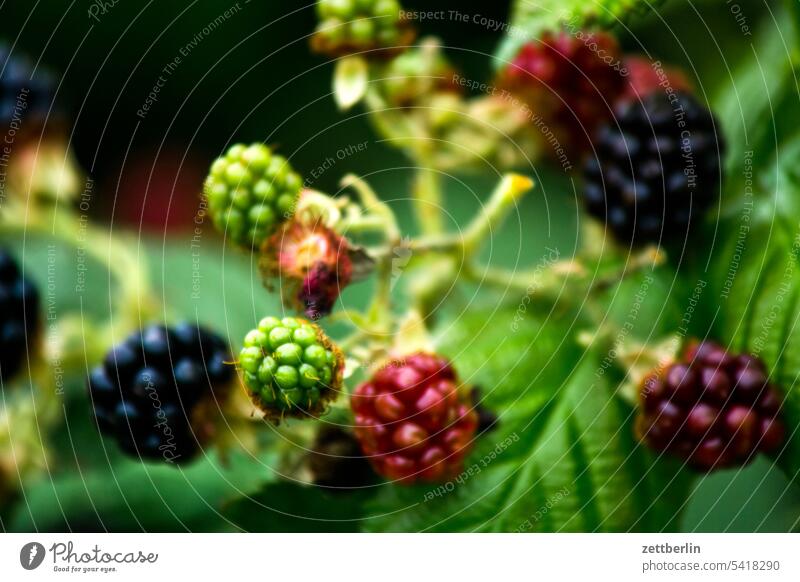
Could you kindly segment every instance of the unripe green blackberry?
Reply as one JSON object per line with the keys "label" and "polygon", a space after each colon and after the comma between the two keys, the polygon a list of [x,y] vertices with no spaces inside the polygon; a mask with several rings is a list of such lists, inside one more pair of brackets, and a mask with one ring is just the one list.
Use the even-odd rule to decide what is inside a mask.
{"label": "unripe green blackberry", "polygon": [[285,417],[317,417],[324,411],[327,403],[336,398],[342,386],[344,359],[341,353],[319,327],[300,318],[287,317],[282,319],[267,317],[260,321],[258,327],[247,334],[239,358],[239,365],[253,401],[270,420],[277,421]]}
{"label": "unripe green blackberry", "polygon": [[317,52],[336,57],[359,52],[377,49],[401,49],[412,41],[415,35],[402,16],[401,6],[397,0],[319,0],[317,4],[317,12],[319,24],[312,39],[312,48]]}
{"label": "unripe green blackberry", "polygon": [[255,143],[248,146],[237,144],[230,147],[226,154],[213,162],[204,187],[204,193],[207,199],[209,214],[215,226],[237,245],[244,248],[258,248],[284,222],[293,215],[303,180],[292,168],[284,157],[274,154],[265,144]]}
{"label": "unripe green blackberry", "polygon": [[380,89],[390,104],[405,107],[413,106],[427,96],[438,93],[462,93],[461,88],[456,81],[455,69],[443,53],[441,45],[436,40],[429,39],[421,41],[420,46],[408,50],[389,61],[381,75]]}

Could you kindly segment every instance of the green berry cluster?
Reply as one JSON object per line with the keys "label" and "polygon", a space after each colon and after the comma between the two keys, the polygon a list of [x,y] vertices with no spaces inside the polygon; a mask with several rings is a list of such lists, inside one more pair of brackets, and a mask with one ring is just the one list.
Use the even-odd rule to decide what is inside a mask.
{"label": "green berry cluster", "polygon": [[284,157],[274,154],[265,144],[255,143],[249,146],[238,144],[231,146],[226,154],[214,161],[205,183],[204,190],[208,203],[209,214],[215,226],[237,245],[246,249],[257,248],[287,219],[293,215],[303,180],[291,167]]}
{"label": "green berry cluster", "polygon": [[390,103],[400,106],[410,106],[427,96],[444,91],[458,92],[459,88],[453,81],[455,70],[445,57],[439,45],[431,41],[423,41],[421,46],[410,49],[391,60],[385,67],[380,86],[385,96]]}
{"label": "green berry cluster", "polygon": [[342,384],[343,356],[317,326],[299,318],[286,317],[282,319],[267,317],[261,320],[257,328],[250,331],[245,338],[244,346],[239,355],[239,363],[244,375],[244,380],[254,401],[269,419],[279,419],[285,416],[317,416],[324,411],[326,403],[335,397]]}
{"label": "green berry cluster", "polygon": [[315,35],[314,48],[324,53],[339,54],[375,48],[391,48],[403,43],[405,39],[404,32],[409,29],[401,17],[401,6],[397,0],[318,0],[317,11],[320,22]]}

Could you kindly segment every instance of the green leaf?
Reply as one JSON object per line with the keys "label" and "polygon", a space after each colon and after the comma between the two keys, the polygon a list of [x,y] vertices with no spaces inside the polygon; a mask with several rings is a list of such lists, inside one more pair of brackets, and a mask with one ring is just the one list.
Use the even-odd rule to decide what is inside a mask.
{"label": "green leaf", "polygon": [[758,189],[754,195],[750,213],[745,212],[730,219],[721,231],[728,233],[727,241],[713,261],[719,266],[713,278],[716,287],[714,295],[719,304],[718,337],[737,350],[750,352],[762,358],[770,368],[772,381],[784,391],[786,398],[782,412],[791,436],[786,448],[779,456],[779,462],[791,478],[800,470],[800,437],[795,429],[800,425],[800,390],[797,385],[800,374],[800,247],[800,230],[794,210],[799,208],[797,199],[800,194],[797,165],[800,161],[800,139],[795,139],[779,149],[774,163],[777,168],[775,174],[763,181],[775,190],[768,192]]}
{"label": "green leaf", "polygon": [[342,533],[359,531],[359,525],[364,513],[363,504],[368,495],[364,493],[345,493],[333,494],[312,486],[283,482],[269,484],[253,496],[244,497],[226,506],[223,510],[225,516],[243,530],[254,532],[321,532]]}
{"label": "green leaf", "polygon": [[9,526],[10,531],[227,531],[238,529],[218,509],[226,501],[256,490],[275,475],[265,467],[276,466],[276,455],[267,453],[257,460],[244,453],[234,454],[225,465],[212,456],[197,461],[186,468],[139,462],[122,458],[112,453],[106,465],[87,470],[81,465],[63,460],[56,477],[43,479],[34,484],[25,484],[25,503],[17,505],[17,512]]}
{"label": "green leaf", "polygon": [[738,189],[744,179],[741,175],[743,162],[746,155],[754,154],[757,163],[776,150],[776,134],[783,118],[777,116],[777,110],[782,101],[793,96],[794,113],[798,114],[796,88],[793,72],[793,54],[797,40],[797,30],[791,17],[783,6],[776,6],[773,16],[763,18],[754,36],[741,36],[738,40],[736,50],[725,64],[729,71],[711,86],[710,104],[720,123],[728,148],[728,178],[734,178]]}
{"label": "green leaf", "polygon": [[459,318],[446,332],[440,349],[452,358],[464,382],[481,384],[485,398],[483,404],[499,413],[499,428],[479,438],[462,474],[448,484],[408,487],[384,486],[370,505],[364,528],[373,531],[615,531],[672,529],[688,494],[688,477],[670,463],[657,462],[635,441],[632,424],[634,411],[616,395],[616,385],[599,371],[604,354],[601,350],[583,351],[572,339],[581,326],[581,319],[568,312],[545,314],[526,311],[518,331],[509,328],[519,312],[512,307],[487,315],[476,310]]}

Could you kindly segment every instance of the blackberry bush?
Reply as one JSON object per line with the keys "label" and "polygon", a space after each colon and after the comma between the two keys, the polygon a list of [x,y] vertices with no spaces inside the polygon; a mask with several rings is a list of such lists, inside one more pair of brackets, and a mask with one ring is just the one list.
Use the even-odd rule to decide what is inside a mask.
{"label": "blackberry bush", "polygon": [[615,120],[601,127],[594,142],[595,154],[585,163],[583,196],[587,210],[593,216],[603,221],[622,244],[638,244],[681,239],[687,235],[692,223],[697,223],[716,199],[720,182],[720,161],[724,152],[724,144],[716,132],[716,123],[711,113],[687,93],[676,93],[674,103],[667,93],[658,91],[641,100],[626,101],[619,106]]}
{"label": "blackberry bush", "polygon": [[337,397],[342,386],[344,363],[344,357],[318,326],[299,318],[288,317],[281,319],[266,317],[260,321],[258,327],[247,334],[239,358],[239,365],[253,401],[267,418],[276,422],[285,417],[316,417],[325,411],[327,403]]}
{"label": "blackberry bush", "polygon": [[401,6],[397,0],[320,0],[317,4],[317,14],[320,22],[312,39],[312,48],[317,52],[336,57],[348,54],[379,49],[389,49],[400,50],[414,39],[414,32],[401,15]]}
{"label": "blackberry bush", "polygon": [[782,402],[780,393],[768,380],[768,373],[762,361],[748,354],[733,355],[711,341],[691,344],[680,360],[648,376],[642,385],[641,394],[642,409],[638,424],[641,437],[653,449],[681,458],[697,469],[703,471],[746,464],[759,452],[772,453],[779,451],[785,440],[785,428],[779,414]]}
{"label": "blackberry bush", "polygon": [[22,275],[20,268],[14,259],[7,251],[0,249],[0,382],[5,383],[15,376],[23,366],[27,355],[37,335],[40,321],[39,310],[40,300],[38,291],[34,284]]}
{"label": "blackberry bush", "polygon": [[364,453],[368,456],[376,471],[385,478],[410,483],[416,481],[438,482],[452,478],[462,470],[464,458],[469,450],[478,425],[478,418],[468,402],[458,396],[458,382],[455,372],[446,360],[433,354],[416,353],[403,360],[391,361],[366,382],[358,386],[351,399],[351,405],[355,418],[355,432]]}
{"label": "blackberry bush", "polygon": [[268,147],[258,142],[248,146],[237,144],[230,147],[226,154],[214,161],[205,183],[204,191],[208,204],[208,212],[216,228],[235,244],[245,249],[257,249],[284,222],[293,215],[302,184],[302,178],[295,173],[285,158],[272,153]]}
{"label": "blackberry bush", "polygon": [[226,395],[234,374],[229,347],[218,335],[186,322],[172,328],[154,324],[130,335],[126,340],[109,351],[103,362],[92,371],[89,378],[89,391],[97,424],[103,434],[114,438],[125,453],[148,460],[181,463],[192,459],[211,435],[209,419]]}
{"label": "blackberry bush", "polygon": [[582,32],[574,36],[563,31],[556,33],[545,33],[540,40],[524,45],[501,74],[498,83],[527,102],[530,108],[554,133],[561,145],[573,149],[573,153],[580,153],[589,148],[591,137],[598,125],[611,117],[614,103],[624,90],[622,54],[615,39],[604,32]]}

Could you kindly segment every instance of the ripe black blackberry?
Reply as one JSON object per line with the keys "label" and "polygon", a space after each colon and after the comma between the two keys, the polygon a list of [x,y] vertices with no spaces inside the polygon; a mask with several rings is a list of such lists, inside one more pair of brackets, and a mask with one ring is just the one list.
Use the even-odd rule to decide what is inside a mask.
{"label": "ripe black blackberry", "polygon": [[498,426],[499,419],[497,415],[483,404],[482,387],[474,386],[471,391],[471,396],[478,419],[477,435],[482,435],[494,430]]}
{"label": "ripe black blackberry", "polygon": [[44,120],[53,105],[56,84],[53,78],[46,72],[38,68],[34,70],[34,65],[27,57],[15,52],[10,51],[7,45],[0,43],[0,128],[6,133],[13,123],[21,126],[26,119]]}
{"label": "ripe black blackberry", "polygon": [[188,323],[183,323],[171,328],[160,325],[152,325],[134,333],[107,354],[102,365],[95,368],[89,378],[89,389],[96,419],[101,432],[116,439],[123,451],[133,456],[176,463],[185,462],[194,456],[207,436],[206,413],[214,411],[234,376],[234,367],[225,363],[232,360],[229,348],[221,338],[205,329]]}
{"label": "ripe black blackberry", "polygon": [[595,153],[585,164],[584,200],[589,213],[602,220],[621,242],[638,244],[685,238],[692,223],[697,223],[717,196],[720,179],[720,161],[723,155],[724,146],[712,114],[687,93],[675,93],[674,103],[664,91],[657,91],[640,100],[628,100],[618,107],[616,118],[599,129],[594,143]]}
{"label": "ripe black blackberry", "polygon": [[308,465],[312,475],[314,484],[327,489],[335,493],[368,486],[376,482],[376,476],[369,462],[362,452],[359,444],[354,435],[336,426],[326,425],[320,429],[316,436],[312,449],[308,456]]}
{"label": "ripe black blackberry", "polygon": [[5,383],[18,373],[26,359],[26,352],[36,334],[39,324],[39,308],[40,300],[38,291],[32,283],[22,276],[19,266],[7,251],[0,249],[0,382]]}
{"label": "ripe black blackberry", "polygon": [[769,382],[766,368],[761,360],[748,354],[734,355],[711,341],[691,344],[681,358],[664,369],[654,371],[644,381],[640,394],[642,404],[641,413],[637,424],[640,435],[651,448],[681,458],[695,468],[703,471],[746,464],[759,452],[774,453],[780,450],[785,440],[785,427],[780,415],[782,397],[778,389]]}

